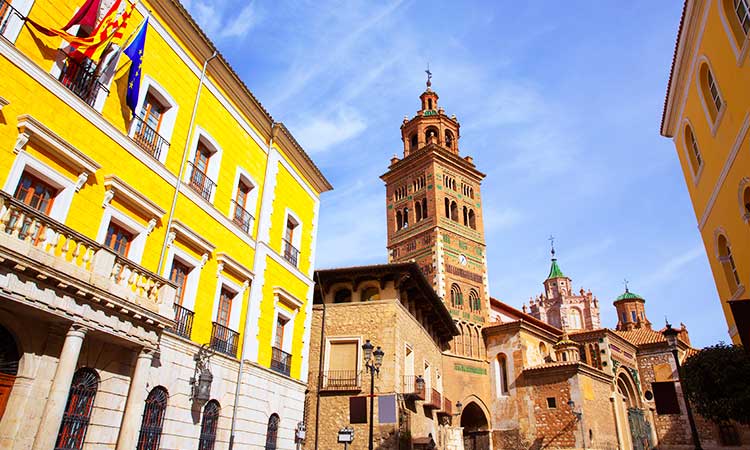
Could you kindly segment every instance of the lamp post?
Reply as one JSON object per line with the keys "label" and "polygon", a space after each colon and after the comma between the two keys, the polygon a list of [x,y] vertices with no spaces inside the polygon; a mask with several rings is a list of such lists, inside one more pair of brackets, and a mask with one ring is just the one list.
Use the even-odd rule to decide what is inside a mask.
{"label": "lamp post", "polygon": [[371,374],[370,405],[369,436],[368,450],[373,450],[374,410],[374,381],[375,373],[378,373],[381,366],[384,353],[379,345],[373,352],[374,345],[368,339],[362,346],[365,366]]}
{"label": "lamp post", "polygon": [[677,370],[678,380],[682,389],[682,392],[688,419],[691,430],[692,439],[696,450],[702,450],[699,437],[693,416],[692,411],[680,372],[681,367],[678,355],[678,331],[672,328],[671,324],[667,322],[666,327],[662,333],[665,338],[674,358]]}
{"label": "lamp post", "polygon": [[578,411],[575,410],[575,403],[573,399],[569,399],[567,403],[571,410],[571,411],[575,416],[580,425],[582,441],[582,446],[584,450],[586,449],[585,435],[582,418],[583,418],[583,414],[582,409]]}

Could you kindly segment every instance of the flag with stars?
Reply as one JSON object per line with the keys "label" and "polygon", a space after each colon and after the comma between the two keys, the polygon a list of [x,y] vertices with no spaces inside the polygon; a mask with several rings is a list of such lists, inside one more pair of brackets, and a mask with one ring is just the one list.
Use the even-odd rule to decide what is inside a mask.
{"label": "flag with stars", "polygon": [[141,78],[143,54],[145,45],[146,32],[148,24],[148,16],[142,24],[140,29],[135,37],[123,52],[131,59],[131,65],[129,69],[126,102],[131,111],[133,116],[135,116],[139,96],[140,82]]}

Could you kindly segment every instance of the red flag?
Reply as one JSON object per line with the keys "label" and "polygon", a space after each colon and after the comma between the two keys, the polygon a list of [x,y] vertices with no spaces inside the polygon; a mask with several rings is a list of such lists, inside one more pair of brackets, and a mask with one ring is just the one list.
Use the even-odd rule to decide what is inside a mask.
{"label": "red flag", "polygon": [[66,30],[75,25],[88,28],[89,30],[93,30],[96,25],[101,0],[87,0],[85,4],[80,8],[69,22],[61,29]]}

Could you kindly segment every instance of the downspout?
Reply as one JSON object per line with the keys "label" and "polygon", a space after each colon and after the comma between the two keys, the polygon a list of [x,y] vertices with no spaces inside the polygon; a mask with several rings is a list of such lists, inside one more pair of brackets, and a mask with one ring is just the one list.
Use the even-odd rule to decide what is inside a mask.
{"label": "downspout", "polygon": [[[230,431],[229,450],[233,450],[235,437],[237,411],[240,394],[242,371],[243,373],[246,351],[247,346],[243,344],[239,367],[237,376],[233,408]],[[268,151],[266,161],[266,166],[264,169],[264,174],[266,174],[274,141],[274,137],[276,128],[276,123],[272,121],[271,124],[271,132],[268,145]],[[246,318],[242,336],[246,337],[249,330],[249,323],[247,311],[246,312]],[[261,196],[260,203],[260,211],[263,212],[263,196]],[[250,287],[248,287],[248,296],[249,294]],[[248,298],[248,308],[250,303]]]}
{"label": "downspout", "polygon": [[191,143],[196,115],[200,97],[206,74],[208,64],[212,59],[217,58],[218,54],[215,49],[212,56],[205,60],[200,77],[199,86],[196,95],[191,115],[187,139],[183,151],[181,163],[177,180],[168,218],[166,231],[158,264],[157,275],[162,273],[163,267],[169,235],[169,230],[171,229],[179,193],[183,176],[189,148]]}
{"label": "downspout", "polygon": [[323,310],[321,323],[320,344],[319,359],[318,376],[318,380],[316,392],[316,405],[315,428],[314,450],[318,450],[319,434],[320,401],[321,395],[322,378],[325,347],[324,343],[325,335],[326,304],[322,285],[320,282],[319,274],[317,274],[318,284],[320,291]]}

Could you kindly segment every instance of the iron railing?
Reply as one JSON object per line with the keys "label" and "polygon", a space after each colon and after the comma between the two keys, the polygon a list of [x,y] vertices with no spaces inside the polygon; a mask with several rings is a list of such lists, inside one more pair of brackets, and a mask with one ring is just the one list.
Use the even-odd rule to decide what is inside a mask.
{"label": "iron railing", "polygon": [[194,316],[194,312],[176,303],[174,304],[175,316],[175,326],[169,330],[178,335],[189,339],[191,335]]}
{"label": "iron railing", "polygon": [[141,423],[141,427],[136,448],[138,450],[158,450],[162,433],[168,396],[166,389],[160,386],[156,386],[149,394],[146,400]]}
{"label": "iron railing", "polygon": [[425,396],[425,389],[424,384],[417,381],[420,376],[408,375],[403,376],[402,389],[401,393],[409,397],[412,397],[419,400],[424,400]]}
{"label": "iron railing", "polygon": [[109,92],[102,84],[96,71],[97,65],[91,60],[87,58],[77,62],[73,57],[67,56],[63,62],[62,70],[59,79],[61,83],[90,106],[94,106],[98,94],[101,89]]}
{"label": "iron railing", "polygon": [[271,369],[284,375],[289,376],[291,367],[291,359],[292,355],[283,351],[277,347],[272,347]]}
{"label": "iron railing", "polygon": [[361,379],[359,371],[355,370],[330,370],[322,373],[322,390],[337,391],[352,391],[361,389]]}
{"label": "iron railing", "polygon": [[284,258],[294,266],[296,267],[298,266],[299,250],[295,247],[294,247],[292,243],[286,239],[283,239],[284,247]]}
{"label": "iron railing", "polygon": [[205,200],[210,201],[212,193],[216,185],[216,183],[208,177],[206,173],[202,172],[193,162],[188,162],[190,170],[189,184],[191,188],[201,195]]}
{"label": "iron railing", "polygon": [[220,408],[219,403],[215,400],[210,400],[204,408],[199,438],[198,450],[214,450],[216,438],[218,421],[220,414]]}
{"label": "iron railing", "polygon": [[92,411],[95,397],[98,389],[100,380],[96,372],[92,369],[83,367],[75,372],[71,385],[61,425],[58,434],[54,450],[76,450],[82,448]]}
{"label": "iron railing", "polygon": [[234,214],[232,219],[234,223],[238,225],[244,232],[249,234],[251,225],[254,217],[234,200],[231,201],[234,207]]}
{"label": "iron railing", "polygon": [[430,394],[429,398],[425,400],[424,407],[427,408],[438,409],[442,407],[442,398],[440,392],[433,388],[430,390]]}
{"label": "iron railing", "polygon": [[168,149],[170,143],[162,136],[140,116],[134,116],[133,120],[135,123],[135,131],[132,138],[145,150],[153,157],[158,160],[160,157],[162,150]]}
{"label": "iron railing", "polygon": [[238,346],[238,341],[239,333],[213,321],[212,333],[210,343],[210,348],[218,352],[234,357],[236,357]]}
{"label": "iron railing", "polygon": [[25,17],[8,2],[3,0],[0,0],[0,35],[4,35],[10,22],[14,17],[23,22],[25,21]]}

